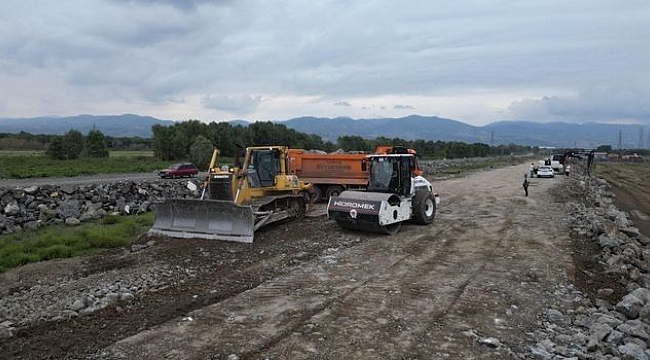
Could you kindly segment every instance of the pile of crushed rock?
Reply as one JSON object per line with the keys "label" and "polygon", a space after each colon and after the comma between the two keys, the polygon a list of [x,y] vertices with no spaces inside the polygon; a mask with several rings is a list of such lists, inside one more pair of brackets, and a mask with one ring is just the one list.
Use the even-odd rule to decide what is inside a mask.
{"label": "pile of crushed rock", "polygon": [[187,181],[164,180],[160,181],[146,181],[136,182],[127,180],[114,183],[101,183],[78,185],[56,185],[34,186],[10,189],[0,188],[0,234],[8,234],[36,229],[42,226],[50,224],[63,223],[70,225],[76,225],[82,222],[104,217],[108,214],[116,214],[120,215],[144,213],[153,209],[153,204],[163,201],[168,198],[195,198],[200,196],[199,190],[190,190],[187,186]]}
{"label": "pile of crushed rock", "polygon": [[[572,232],[572,241],[582,241],[586,244],[597,245],[600,250],[592,260],[602,269],[602,273],[593,273],[586,269],[577,269],[593,279],[604,276],[617,279],[620,289],[605,287],[597,289],[596,294],[590,296],[574,288],[560,285],[548,290],[558,300],[538,316],[537,330],[534,335],[538,342],[525,354],[521,354],[523,358],[546,359],[629,359],[645,360],[650,359],[650,286],[650,239],[639,232],[626,213],[616,208],[613,194],[608,183],[601,178],[574,175],[567,183],[564,191],[573,191],[575,200],[566,202],[568,216],[566,220]],[[621,289],[625,295],[612,301],[612,294]]]}

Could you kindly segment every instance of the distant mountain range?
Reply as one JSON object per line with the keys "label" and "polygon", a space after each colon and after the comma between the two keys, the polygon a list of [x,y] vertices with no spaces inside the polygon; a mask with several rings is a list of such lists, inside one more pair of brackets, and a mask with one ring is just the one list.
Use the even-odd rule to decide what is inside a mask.
{"label": "distant mountain range", "polygon": [[62,135],[73,129],[85,134],[94,128],[100,131],[105,135],[116,137],[137,137],[148,138],[152,136],[152,132],[151,127],[156,124],[167,126],[172,125],[175,121],[167,120],[162,120],[147,116],[142,116],[131,114],[124,114],[122,115],[82,115],[66,117],[61,117],[49,116],[29,118],[0,118],[0,133],[18,133],[22,131],[32,134],[49,134]]}
{"label": "distant mountain range", "polygon": [[[473,126],[459,121],[432,116],[411,115],[406,117],[370,119],[300,117],[282,121],[273,121],[300,132],[318,135],[325,140],[335,142],[339,136],[349,135],[370,138],[382,137],[409,140],[459,141],[467,143],[484,143],[492,145],[513,144],[546,147],[569,147],[592,148],[602,145],[609,145],[618,149],[620,134],[620,144],[625,148],[644,148],[648,146],[648,132],[650,126],[591,123],[580,124],[556,122],[550,123],[540,123],[524,121],[502,121],[483,126]],[[33,134],[64,134],[72,128],[86,134],[92,127],[112,137],[131,137],[135,136],[147,138],[152,136],[151,127],[155,124],[167,126],[174,124],[172,120],[162,120],[151,117],[128,114],[122,115],[83,115],[68,117],[43,117],[15,119],[0,119],[0,133],[17,133],[21,131]],[[247,121],[239,120],[229,122],[234,125],[247,125]]]}
{"label": "distant mountain range", "polygon": [[411,115],[406,117],[398,118],[366,119],[301,117],[279,122],[299,132],[316,134],[327,140],[335,142],[340,135],[357,135],[366,138],[375,138],[381,136],[388,138],[399,138],[407,140],[421,139],[425,140],[460,141],[467,143],[483,143],[492,145],[511,144],[546,147],[564,147],[594,148],[601,145],[609,145],[618,149],[620,131],[622,148],[645,148],[648,144],[647,138],[650,126],[591,123],[579,124],[558,122],[540,123],[524,121],[501,121],[478,127],[450,119],[426,116]]}

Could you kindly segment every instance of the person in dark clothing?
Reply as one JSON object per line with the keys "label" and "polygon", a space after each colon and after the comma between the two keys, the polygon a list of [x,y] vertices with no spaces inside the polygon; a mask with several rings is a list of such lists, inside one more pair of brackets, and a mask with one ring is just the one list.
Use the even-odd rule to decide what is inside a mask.
{"label": "person in dark clothing", "polygon": [[525,195],[527,198],[528,194],[528,189],[529,183],[527,174],[525,174],[524,177],[523,187],[525,192]]}

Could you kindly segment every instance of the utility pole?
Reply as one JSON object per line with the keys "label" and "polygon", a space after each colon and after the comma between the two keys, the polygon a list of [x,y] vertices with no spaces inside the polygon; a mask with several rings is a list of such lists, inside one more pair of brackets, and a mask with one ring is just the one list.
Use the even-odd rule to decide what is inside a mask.
{"label": "utility pole", "polygon": [[622,156],[622,131],[623,130],[619,129],[618,138],[618,142],[619,156],[619,160]]}
{"label": "utility pole", "polygon": [[639,143],[638,148],[641,149],[643,148],[643,136],[644,130],[643,126],[640,127],[639,136]]}
{"label": "utility pole", "polygon": [[494,146],[494,132],[492,129],[491,133],[490,146]]}

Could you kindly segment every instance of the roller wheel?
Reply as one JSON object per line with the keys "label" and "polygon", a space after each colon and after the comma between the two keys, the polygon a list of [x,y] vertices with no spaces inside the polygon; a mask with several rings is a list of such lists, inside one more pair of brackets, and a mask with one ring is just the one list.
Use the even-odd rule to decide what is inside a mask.
{"label": "roller wheel", "polygon": [[435,198],[433,194],[427,191],[417,191],[412,204],[413,216],[413,222],[417,224],[425,225],[430,224],[434,220],[436,211],[436,207]]}
{"label": "roller wheel", "polygon": [[345,229],[364,232],[368,232],[384,234],[393,235],[400,231],[402,222],[395,223],[381,226],[377,224],[372,225],[366,224],[351,223],[346,221],[336,220],[338,226]]}
{"label": "roller wheel", "polygon": [[387,233],[385,234],[393,235],[400,231],[402,223],[403,222],[399,222],[383,226],[381,227],[382,232]]}
{"label": "roller wheel", "polygon": [[343,187],[336,185],[328,187],[326,194],[327,200],[333,196],[338,196],[344,191]]}

